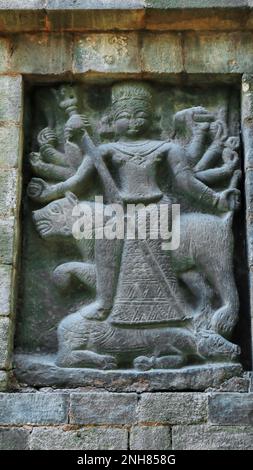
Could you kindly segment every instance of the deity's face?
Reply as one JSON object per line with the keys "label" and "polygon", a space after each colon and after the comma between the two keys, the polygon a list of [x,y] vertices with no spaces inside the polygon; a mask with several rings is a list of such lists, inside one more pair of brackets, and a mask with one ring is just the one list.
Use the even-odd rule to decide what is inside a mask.
{"label": "deity's face", "polygon": [[114,114],[114,130],[116,135],[135,138],[145,134],[150,125],[150,109],[149,105],[144,103],[140,100],[124,100],[115,107]]}

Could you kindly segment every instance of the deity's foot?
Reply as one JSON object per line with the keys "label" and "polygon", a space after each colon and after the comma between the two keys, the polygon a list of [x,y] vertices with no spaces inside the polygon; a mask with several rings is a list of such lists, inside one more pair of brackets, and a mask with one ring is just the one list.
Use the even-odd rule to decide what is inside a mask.
{"label": "deity's foot", "polygon": [[105,320],[108,316],[110,311],[109,309],[105,309],[99,301],[96,301],[88,305],[79,311],[80,315],[84,318],[88,320],[96,320],[101,321]]}
{"label": "deity's foot", "polygon": [[198,352],[203,358],[208,359],[231,361],[233,362],[239,359],[240,351],[240,347],[230,342],[221,336],[211,331],[201,331],[197,333],[199,337],[197,341],[198,345]]}
{"label": "deity's foot", "polygon": [[108,355],[102,355],[95,353],[91,351],[72,351],[68,353],[61,352],[58,356],[56,361],[56,365],[60,367],[75,368],[96,368],[104,370],[109,370],[117,368],[117,363],[116,359],[112,356]]}
{"label": "deity's foot", "polygon": [[137,369],[143,370],[158,369],[172,369],[179,368],[183,366],[184,366],[186,361],[184,356],[178,355],[169,355],[167,356],[157,357],[153,356],[149,357],[145,356],[141,356],[137,357],[134,361],[134,367]]}

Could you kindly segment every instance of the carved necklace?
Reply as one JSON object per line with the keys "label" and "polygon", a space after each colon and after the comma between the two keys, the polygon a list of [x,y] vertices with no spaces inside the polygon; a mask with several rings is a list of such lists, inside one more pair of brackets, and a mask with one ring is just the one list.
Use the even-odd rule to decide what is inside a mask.
{"label": "carved necklace", "polygon": [[[138,163],[142,163],[146,158],[148,156],[157,150],[164,145],[165,145],[165,141],[156,141],[151,143],[150,141],[143,141],[145,142],[137,143],[124,143],[126,142],[120,143],[116,143],[112,144],[112,147],[117,151],[130,157],[131,157],[131,160],[135,161]],[[131,147],[130,149],[128,148]]]}

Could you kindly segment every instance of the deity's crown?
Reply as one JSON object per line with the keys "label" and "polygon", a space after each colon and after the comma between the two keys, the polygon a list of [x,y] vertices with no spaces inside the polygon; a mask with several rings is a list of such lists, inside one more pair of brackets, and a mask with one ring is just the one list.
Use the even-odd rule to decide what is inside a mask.
{"label": "deity's crown", "polygon": [[146,83],[134,82],[125,82],[121,83],[118,83],[112,86],[112,103],[113,105],[119,102],[126,100],[139,100],[146,103],[150,104],[152,100],[152,90],[150,86]]}

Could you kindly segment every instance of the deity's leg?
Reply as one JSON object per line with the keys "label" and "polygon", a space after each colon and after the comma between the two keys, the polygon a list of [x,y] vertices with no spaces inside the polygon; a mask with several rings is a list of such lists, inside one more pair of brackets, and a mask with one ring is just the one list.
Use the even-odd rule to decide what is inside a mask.
{"label": "deity's leg", "polygon": [[82,315],[91,320],[104,320],[109,314],[110,310],[112,307],[117,285],[120,267],[122,249],[123,245],[123,240],[111,240],[104,239],[100,240],[95,240],[95,260],[97,280],[97,285],[96,283],[97,291],[96,301],[93,305],[93,308],[90,308],[83,311]]}

